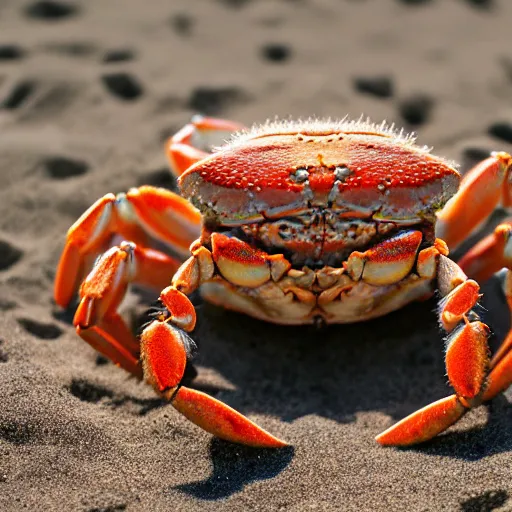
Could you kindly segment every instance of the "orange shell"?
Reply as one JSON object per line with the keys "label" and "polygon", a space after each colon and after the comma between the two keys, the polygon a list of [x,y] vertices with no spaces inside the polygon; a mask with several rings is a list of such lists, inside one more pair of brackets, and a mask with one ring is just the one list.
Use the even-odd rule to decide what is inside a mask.
{"label": "orange shell", "polygon": [[[457,190],[460,176],[451,164],[430,154],[427,149],[415,145],[412,138],[402,136],[383,126],[379,127],[365,123],[304,122],[304,123],[270,125],[241,136],[186,171],[180,178],[181,191],[201,210],[212,209],[220,217],[230,221],[249,219],[256,217],[276,217],[293,214],[315,206],[359,211],[363,210],[370,214],[378,212],[382,218],[403,219],[427,215],[440,208]],[[297,171],[302,173],[299,180]]]}

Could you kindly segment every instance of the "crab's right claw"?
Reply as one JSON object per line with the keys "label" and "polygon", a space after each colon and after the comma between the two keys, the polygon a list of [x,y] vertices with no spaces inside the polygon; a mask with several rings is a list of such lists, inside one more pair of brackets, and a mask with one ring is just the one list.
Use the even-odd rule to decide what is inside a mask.
{"label": "crab's right claw", "polygon": [[[188,419],[206,431],[220,438],[233,442],[261,448],[277,448],[287,446],[287,443],[273,436],[240,413],[218,400],[204,393],[180,385],[185,370],[188,354],[193,343],[184,331],[167,321],[155,320],[143,332],[141,336],[141,354],[145,377],[163,397],[169,400],[175,409],[181,413]],[[190,313],[185,307],[181,312],[182,319],[189,317]],[[174,321],[179,322],[179,318],[174,317]]]}
{"label": "crab's right claw", "polygon": [[467,410],[460,402],[455,394],[431,404],[415,412],[386,430],[376,437],[376,441],[383,446],[407,446],[420,443],[430,439],[434,437],[448,428],[460,419]]}

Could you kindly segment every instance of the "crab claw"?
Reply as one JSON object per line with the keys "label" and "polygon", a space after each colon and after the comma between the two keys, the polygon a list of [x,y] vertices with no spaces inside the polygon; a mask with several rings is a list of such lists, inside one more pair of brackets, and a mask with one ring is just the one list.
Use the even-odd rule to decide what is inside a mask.
{"label": "crab claw", "polygon": [[[141,336],[141,354],[145,377],[161,395],[170,401],[174,408],[195,424],[206,431],[220,438],[233,442],[256,447],[269,447],[275,448],[287,446],[287,443],[273,436],[241,414],[217,399],[199,391],[180,386],[185,370],[187,358],[194,346],[193,342],[184,331],[166,321],[156,321],[151,323],[143,332]],[[179,292],[175,292],[175,298],[179,297]]]}
{"label": "crab claw", "polygon": [[445,430],[459,420],[468,409],[463,406],[456,395],[453,395],[437,401],[415,412],[397,423],[376,437],[376,441],[383,446],[407,446],[420,443],[429,440]]}
{"label": "crab claw", "polygon": [[172,406],[192,422],[208,432],[222,439],[232,442],[260,448],[278,448],[288,446],[286,442],[275,437],[235,410],[222,402],[202,392],[181,386],[177,392],[172,402]]}

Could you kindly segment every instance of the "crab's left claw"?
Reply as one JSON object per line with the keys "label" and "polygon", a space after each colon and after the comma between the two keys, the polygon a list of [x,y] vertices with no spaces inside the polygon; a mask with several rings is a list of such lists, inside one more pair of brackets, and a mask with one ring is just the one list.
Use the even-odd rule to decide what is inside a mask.
{"label": "crab's left claw", "polygon": [[170,401],[174,408],[191,421],[206,431],[220,438],[233,442],[261,448],[277,448],[287,446],[287,443],[273,436],[240,413],[218,400],[204,393],[180,385],[184,374],[188,356],[194,347],[194,343],[185,332],[194,328],[196,318],[193,306],[187,297],[172,285],[163,291],[160,297],[167,311],[146,327],[141,336],[141,355],[145,377],[153,386],[157,392]]}
{"label": "crab's left claw", "polygon": [[427,441],[445,430],[459,420],[466,411],[481,404],[486,399],[485,395],[490,366],[488,342],[489,328],[483,323],[479,321],[473,309],[479,300],[479,286],[475,281],[468,279],[459,267],[445,256],[440,254],[438,269],[439,289],[444,298],[441,302],[439,319],[441,324],[449,334],[446,344],[445,364],[449,380],[456,394],[433,403],[411,414],[375,438],[381,445],[406,446]]}

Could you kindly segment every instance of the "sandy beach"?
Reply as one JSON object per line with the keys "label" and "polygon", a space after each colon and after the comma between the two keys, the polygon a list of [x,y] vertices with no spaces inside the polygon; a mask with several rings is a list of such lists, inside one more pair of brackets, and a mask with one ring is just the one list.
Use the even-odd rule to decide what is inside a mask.
{"label": "sandy beach", "polygon": [[[195,364],[198,374],[191,385],[228,403],[292,446],[278,451],[252,449],[214,439],[181,416],[147,387],[103,358],[77,336],[72,325],[73,309],[63,311],[53,303],[53,278],[68,227],[99,197],[145,184],[174,188],[162,143],[198,113],[227,118],[249,125],[274,118],[366,116],[417,132],[419,143],[434,147],[434,153],[460,163],[462,173],[494,150],[512,151],[512,3],[505,0],[195,0],[108,0],[68,1],[0,0],[0,511],[221,511],[512,511],[512,391],[498,397],[489,405],[470,411],[458,424],[431,442],[405,450],[379,447],[373,437],[402,417],[448,394],[443,357],[443,336],[436,319],[434,298],[364,324],[331,326],[320,332],[312,328],[275,326],[218,308],[196,297],[198,324],[193,336],[200,348]],[[509,315],[496,278],[483,285],[483,318],[492,328],[491,346],[494,350],[509,329]],[[136,325],[159,292],[132,291],[121,312]]]}

